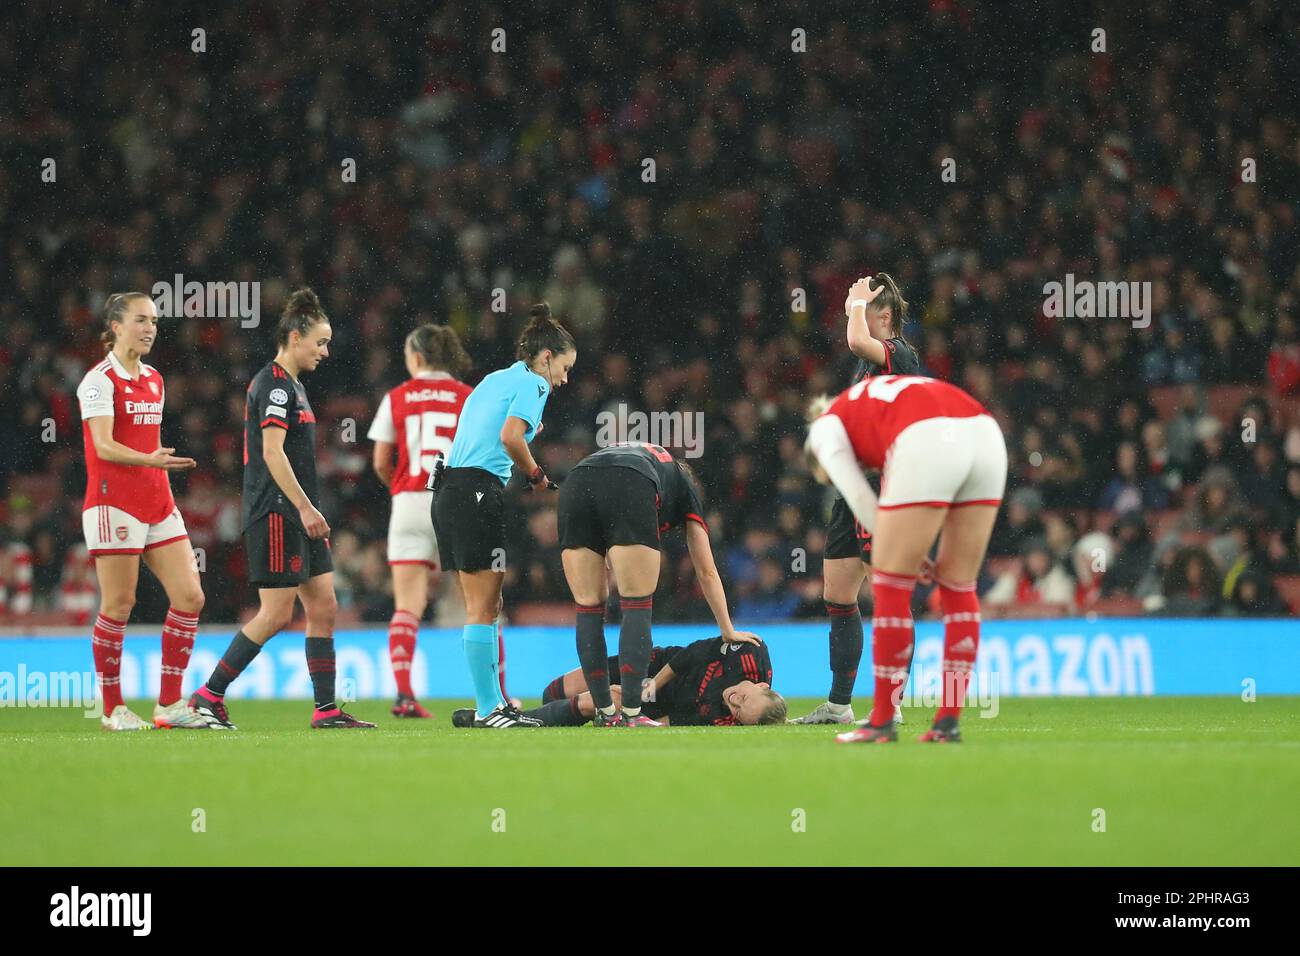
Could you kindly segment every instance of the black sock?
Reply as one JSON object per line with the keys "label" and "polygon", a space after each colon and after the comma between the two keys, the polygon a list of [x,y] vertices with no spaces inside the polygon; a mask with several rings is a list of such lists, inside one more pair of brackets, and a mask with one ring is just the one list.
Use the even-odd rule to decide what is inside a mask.
{"label": "black sock", "polygon": [[851,704],[854,686],[863,651],[864,638],[862,620],[858,603],[842,604],[826,601],[825,606],[830,619],[830,666],[833,675],[832,686],[828,699],[831,703],[845,705]]}
{"label": "black sock", "polygon": [[563,686],[565,677],[561,675],[548,684],[543,693],[542,698],[543,704],[564,698]]}
{"label": "black sock", "polygon": [[335,679],[336,675],[334,643],[331,637],[315,637],[307,636],[306,641],[306,655],[308,668],[313,686],[316,709],[327,710],[334,706],[335,698]]}
{"label": "black sock", "polygon": [[589,691],[597,708],[604,709],[612,706],[606,642],[604,635],[605,605],[590,606],[575,605],[576,619],[577,652]]}
{"label": "black sock", "polygon": [[625,710],[636,710],[641,707],[643,682],[647,674],[652,648],[651,625],[653,605],[653,594],[642,597],[628,597],[621,600],[622,619],[620,630],[619,656],[622,692],[622,705]]}
{"label": "black sock", "polygon": [[566,726],[579,726],[586,723],[590,719],[581,715],[577,705],[578,697],[554,700],[543,705],[525,712],[527,716],[535,718],[541,721],[543,726],[551,727]]}
{"label": "black sock", "polygon": [[234,637],[206,684],[207,689],[217,696],[223,696],[230,683],[246,668],[262,649],[262,645],[252,642],[241,629]]}

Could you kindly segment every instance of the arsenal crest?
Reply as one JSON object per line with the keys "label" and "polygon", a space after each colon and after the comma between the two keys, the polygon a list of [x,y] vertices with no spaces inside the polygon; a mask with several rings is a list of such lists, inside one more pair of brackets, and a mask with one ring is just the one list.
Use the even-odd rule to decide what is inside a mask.
{"label": "arsenal crest", "polygon": [[114,530],[119,541],[126,541],[128,534],[128,528],[125,526],[119,526]]}
{"label": "arsenal crest", "polygon": [[296,555],[290,559],[289,565],[291,570],[295,574],[301,571],[302,564],[302,557]]}

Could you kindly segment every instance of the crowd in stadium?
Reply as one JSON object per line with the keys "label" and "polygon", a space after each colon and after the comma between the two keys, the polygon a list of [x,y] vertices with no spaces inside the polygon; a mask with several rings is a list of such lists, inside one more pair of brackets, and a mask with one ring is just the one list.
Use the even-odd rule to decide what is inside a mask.
{"label": "crowd in stadium", "polygon": [[[492,6],[457,12],[401,0],[381,14],[294,1],[266,9],[229,5],[206,27],[206,53],[193,53],[189,20],[150,6],[151,30],[69,28],[29,7],[0,41],[0,366],[9,398],[0,437],[0,606],[5,619],[93,616],[95,582],[81,543],[82,441],[74,388],[101,353],[98,316],[107,294],[185,280],[260,282],[261,327],[210,316],[165,320],[151,359],[168,381],[164,439],[200,466],[171,480],[194,545],[202,550],[208,621],[235,621],[257,602],[241,569],[239,506],[244,386],[274,352],[270,331],[289,288],[312,285],[333,321],[332,357],[304,381],[320,419],[320,458],[341,604],[357,621],[387,622],[393,610],[385,550],[387,492],[370,470],[369,422],[384,391],[402,380],[402,337],[424,320],[455,327],[476,364],[470,382],[513,361],[514,337],[531,302],[546,300],[579,342],[572,383],[553,397],[535,452],[553,478],[594,448],[599,412],[619,409],[702,413],[701,475],[711,532],[739,626],[823,613],[819,564],[829,499],[803,462],[801,413],[809,397],[845,387],[854,361],[845,344],[844,294],[858,276],[888,270],[912,303],[905,332],[931,375],[961,384],[998,417],[1011,454],[1010,484],[981,590],[989,614],[1127,613],[1281,615],[1300,598],[1300,109],[1274,37],[1297,28],[1295,11],[1262,5],[1185,17],[1166,2],[1114,13],[1102,54],[1082,25],[1073,48],[990,3],[903,3],[863,25],[831,4],[696,3]],[[505,605],[522,620],[570,599],[560,565],[553,494],[515,494]],[[1048,316],[1044,284],[1075,279],[1148,283],[1150,316]],[[667,539],[657,619],[708,620],[680,537]],[[1124,29],[1141,21],[1146,41],[1131,50]],[[505,26],[505,52],[489,49],[496,25]],[[259,39],[222,45],[236,26]],[[43,158],[55,160],[56,181],[40,181]],[[195,149],[197,132],[226,149]],[[135,619],[151,620],[144,593]]]}

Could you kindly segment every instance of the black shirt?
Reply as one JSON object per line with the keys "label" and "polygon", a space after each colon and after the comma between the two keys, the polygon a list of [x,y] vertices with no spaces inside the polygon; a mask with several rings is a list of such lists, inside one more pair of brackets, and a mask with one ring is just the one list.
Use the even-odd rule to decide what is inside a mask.
{"label": "black shirt", "polygon": [[273,360],[258,372],[248,387],[245,409],[244,477],[242,503],[242,527],[246,529],[268,513],[276,512],[302,527],[297,510],[285,496],[271,475],[264,459],[262,435],[265,428],[278,427],[286,430],[284,450],[297,480],[313,505],[319,508],[320,498],[315,459],[315,417],[302,385]]}
{"label": "black shirt", "polygon": [[628,443],[611,445],[601,449],[581,460],[574,468],[591,467],[617,467],[631,469],[648,478],[654,483],[659,497],[659,532],[663,533],[690,520],[696,521],[708,531],[703,515],[704,509],[698,492],[676,460],[662,447],[646,443]]}
{"label": "black shirt", "polygon": [[723,698],[723,691],[745,680],[771,683],[772,669],[767,646],[742,643],[728,644],[719,637],[700,640],[681,648],[668,648],[667,664],[673,669],[674,677],[659,693],[659,708],[669,719],[671,725],[729,725],[736,723]]}
{"label": "black shirt", "polygon": [[850,385],[856,384],[867,377],[880,374],[917,375],[922,373],[922,366],[917,352],[901,335],[882,342],[886,353],[884,366],[879,366],[864,359],[858,359]]}

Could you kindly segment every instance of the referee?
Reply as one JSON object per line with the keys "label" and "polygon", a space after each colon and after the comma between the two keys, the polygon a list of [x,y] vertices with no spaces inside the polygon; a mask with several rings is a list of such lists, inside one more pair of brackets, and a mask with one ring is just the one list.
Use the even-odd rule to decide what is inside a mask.
{"label": "referee", "polygon": [[578,355],[572,335],[552,316],[547,302],[533,306],[517,346],[517,362],[486,376],[466,399],[445,469],[438,465],[432,483],[435,492],[432,515],[444,570],[456,571],[466,610],[463,645],[476,697],[475,727],[497,729],[540,726],[540,721],[525,716],[505,699],[499,687],[496,620],[499,613],[505,569],[504,489],[510,477],[512,464],[527,476],[529,488],[556,489],[527,447],[540,429],[543,410],[551,390],[565,384]]}

